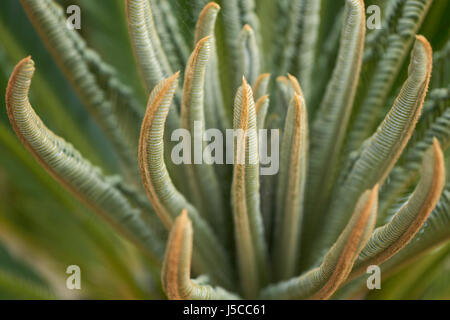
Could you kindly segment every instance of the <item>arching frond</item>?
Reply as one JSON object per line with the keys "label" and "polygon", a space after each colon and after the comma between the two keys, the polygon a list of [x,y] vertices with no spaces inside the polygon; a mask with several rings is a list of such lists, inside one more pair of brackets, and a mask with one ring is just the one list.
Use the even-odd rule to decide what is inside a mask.
{"label": "arching frond", "polygon": [[420,229],[436,205],[444,187],[445,179],[445,166],[442,151],[436,139],[435,139],[432,146],[426,151],[422,164],[422,177],[417,186],[414,192],[408,200],[395,214],[390,222],[383,226],[376,229],[360,254],[350,277],[354,277],[365,272],[366,268],[370,265],[378,265],[387,260],[403,248],[415,235]]}
{"label": "arching frond", "polygon": [[255,108],[251,88],[243,77],[243,83],[236,95],[234,107],[234,127],[238,133],[235,148],[233,180],[231,192],[238,264],[242,285],[242,289],[247,297],[256,297],[259,289],[267,280],[267,251],[260,208],[259,179],[259,164],[256,116]]}
{"label": "arching frond", "polygon": [[187,211],[183,210],[181,214],[176,218],[171,229],[168,242],[161,275],[163,287],[169,299],[202,300],[207,300],[240,299],[237,295],[228,292],[224,289],[219,287],[213,287],[209,285],[200,284],[190,278],[190,274],[194,233],[191,220],[189,219]]}
{"label": "arching frond", "polygon": [[197,211],[174,186],[165,165],[163,153],[164,153],[163,139],[165,122],[177,84],[178,72],[156,86],[153,90],[149,98],[147,109],[142,126],[139,144],[139,161],[142,180],[149,199],[156,212],[166,227],[170,229],[176,216],[186,208],[193,223],[196,234],[194,256],[193,260],[194,268],[198,272],[210,275],[212,279],[225,286],[231,287],[232,270],[225,251],[207,223],[203,220]]}
{"label": "arching frond", "polygon": [[372,190],[368,190],[363,193],[355,207],[352,217],[334,245],[326,254],[320,266],[309,271],[298,277],[271,285],[262,291],[261,296],[264,299],[327,299],[335,292],[342,282],[346,280],[357,257],[367,242],[373,230],[375,224],[378,198],[378,185]]}
{"label": "arching frond", "polygon": [[9,80],[6,97],[6,103],[8,116],[14,130],[24,145],[41,165],[59,182],[97,213],[108,219],[116,227],[148,252],[152,256],[156,258],[161,257],[164,237],[158,222],[154,220],[153,211],[147,212],[132,206],[129,199],[120,191],[114,179],[103,175],[100,168],[94,166],[88,161],[70,144],[63,139],[57,136],[47,128],[32,108],[28,100],[28,95],[32,76],[34,72],[34,62],[28,57],[18,63]]}
{"label": "arching frond", "polygon": [[359,156],[346,179],[336,192],[330,206],[324,230],[326,235],[321,239],[326,246],[333,242],[345,224],[348,218],[345,214],[354,204],[358,198],[361,189],[372,186],[378,183],[382,184],[396,162],[407,143],[414,129],[422,108],[430,77],[432,58],[431,48],[427,40],[421,36],[417,36],[409,67],[409,75],[396,99],[392,108],[377,130],[364,146]]}

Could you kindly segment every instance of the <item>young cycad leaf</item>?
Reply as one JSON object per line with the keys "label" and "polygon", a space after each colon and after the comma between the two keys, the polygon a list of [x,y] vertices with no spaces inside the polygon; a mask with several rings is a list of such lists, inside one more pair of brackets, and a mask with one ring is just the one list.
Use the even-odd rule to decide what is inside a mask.
{"label": "young cycad leaf", "polygon": [[238,134],[235,150],[233,180],[231,193],[238,263],[243,291],[247,297],[256,297],[258,291],[267,279],[267,251],[260,208],[259,181],[259,162],[256,127],[256,113],[251,88],[243,77],[243,83],[236,95],[234,107],[234,129]]}
{"label": "young cycad leaf", "polygon": [[[368,49],[366,49],[364,55],[366,60],[374,64],[370,69],[372,72],[369,79],[366,83],[365,88],[360,88],[359,92],[363,93],[363,97],[358,98],[359,109],[351,128],[346,149],[349,151],[356,150],[367,137],[369,137],[375,128],[379,119],[377,115],[384,106],[395,80],[407,55],[409,49],[414,40],[414,36],[417,32],[431,4],[432,0],[403,0],[401,1],[392,1],[393,3],[389,5],[392,9],[392,14],[389,14],[384,24],[380,29],[375,31],[368,43]],[[380,44],[386,43],[388,47],[380,49]]]}
{"label": "young cycad leaf", "polygon": [[201,161],[197,163],[197,154],[204,157],[204,153],[196,147],[204,145],[203,139],[205,123],[204,119],[203,96],[204,89],[205,71],[210,51],[210,35],[198,41],[196,47],[188,61],[185,73],[181,109],[181,126],[189,131],[192,141],[190,156],[195,160],[192,164],[187,164],[186,167],[189,179],[188,180],[196,208],[198,208],[201,214],[215,230],[219,234],[219,238],[228,243],[227,234],[230,229],[228,226],[229,221],[226,216],[220,186],[210,160]]}
{"label": "young cycad leaf", "polygon": [[435,208],[421,229],[409,243],[403,249],[390,259],[383,264],[383,270],[389,270],[407,263],[412,260],[417,259],[426,252],[438,246],[446,241],[450,238],[450,184],[447,183],[440,199]]}
{"label": "young cycad leaf", "polygon": [[148,93],[164,78],[169,76],[172,72],[165,54],[161,46],[160,40],[155,27],[149,1],[145,0],[127,0],[126,5],[128,26],[132,44],[139,67],[141,73]]}
{"label": "young cycad leaf", "polygon": [[378,194],[378,185],[371,190],[368,190],[363,193],[356,205],[351,219],[341,234],[336,242],[326,254],[321,265],[298,277],[271,285],[264,289],[261,294],[262,299],[328,299],[339,287],[346,279],[349,274],[354,263],[360,252],[367,242],[374,228],[376,218]]}
{"label": "young cycad leaf", "polygon": [[260,98],[268,93],[268,88],[270,80],[270,74],[268,73],[262,73],[264,74],[260,74],[253,85],[252,91],[253,91],[255,101],[259,100]]}
{"label": "young cycad leaf", "polygon": [[300,81],[305,96],[305,100],[308,101],[311,93],[312,78],[312,74],[314,66],[314,61],[317,55],[318,39],[320,23],[320,17],[321,1],[309,0],[304,0],[302,6],[302,17],[299,37],[297,69],[298,69],[297,74]]}
{"label": "young cycad leaf", "polygon": [[303,201],[307,169],[308,134],[306,105],[303,96],[301,94],[295,93],[288,110],[286,118],[284,132],[281,147],[280,171],[278,180],[276,204],[276,220],[275,240],[273,254],[273,268],[276,279],[281,280],[287,279],[293,276],[297,270],[298,265],[300,238],[300,234],[303,212]]}
{"label": "young cycad leaf", "polygon": [[432,58],[431,48],[427,40],[421,36],[417,35],[409,67],[409,75],[396,99],[392,108],[372,137],[368,140],[344,182],[335,192],[328,214],[329,219],[325,221],[321,246],[326,247],[332,244],[348,219],[347,213],[357,200],[361,190],[372,186],[377,183],[382,184],[396,162],[408,141],[411,135],[421,111],[428,86],[431,72]]}
{"label": "young cycad leaf", "polygon": [[187,210],[183,210],[179,216],[175,220],[170,232],[163,264],[161,276],[163,288],[169,299],[199,300],[209,300],[238,299],[240,298],[236,295],[228,292],[222,288],[199,284],[190,278],[193,241],[194,233],[191,221],[188,216]]}
{"label": "young cycad leaf", "polygon": [[[126,0],[126,6],[127,22],[131,40],[136,59],[148,94],[162,80],[172,74],[172,70],[162,46],[157,32],[154,25],[152,9],[149,0]],[[176,108],[170,108],[166,123],[168,129],[164,138],[166,145],[171,146],[175,145],[170,138],[170,133],[179,128],[179,115],[178,113],[181,99],[179,95],[175,95],[175,100]],[[176,166],[170,161],[169,153],[165,153],[165,157],[169,172],[173,173],[173,179],[176,186],[182,189],[186,194],[190,194],[183,186],[185,176],[180,166]]]}
{"label": "young cycad leaf", "polygon": [[[296,46],[299,34],[302,17],[302,0],[291,0],[287,5],[280,2],[279,15],[278,20],[281,20],[278,28],[277,36],[274,41],[280,42],[275,46],[274,59],[274,63],[278,66],[279,74],[284,74],[290,71],[292,66],[293,58],[297,51]],[[281,21],[286,21],[282,24]],[[286,6],[286,9],[282,8]]]}
{"label": "young cycad leaf", "polygon": [[217,15],[220,9],[220,7],[217,3],[213,2],[209,2],[206,6],[203,7],[198,17],[195,30],[194,41],[196,43],[206,36],[213,36],[214,32]]}
{"label": "young cycad leaf", "polygon": [[254,31],[257,38],[258,45],[262,44],[261,43],[261,39],[259,39],[260,35],[260,24],[259,19],[256,13],[256,9],[255,0],[239,0],[240,14],[242,25],[248,24]]}
{"label": "young cycad leaf", "polygon": [[[266,243],[272,243],[273,230],[272,226],[274,225],[274,209],[276,189],[277,175],[260,175],[261,183],[260,191],[261,197],[261,209],[266,239]],[[264,148],[263,143],[266,143],[267,154],[274,154],[275,148],[272,144],[272,137],[275,133],[275,141],[279,142],[279,132],[276,130],[272,131],[272,129],[277,129],[276,125],[281,121],[276,114],[271,113],[267,117],[264,128],[267,129],[268,137],[266,141],[271,143],[268,143],[262,141],[258,148]],[[258,113],[257,115],[257,121],[259,121]]]}
{"label": "young cycad leaf", "polygon": [[[238,70],[239,52],[239,42],[237,36],[245,24],[248,24],[254,32],[254,36],[259,34],[259,20],[255,13],[255,9],[254,0],[228,0],[222,2],[223,12],[223,17],[225,32],[225,41],[228,60],[230,70]],[[233,85],[237,87],[240,79],[235,79],[231,79]],[[243,73],[240,73],[238,77],[242,77]],[[258,46],[260,43],[259,38],[257,40]]]}
{"label": "young cycad leaf", "polygon": [[198,18],[195,33],[195,45],[203,38],[210,35],[210,43],[211,49],[210,58],[206,68],[205,81],[205,101],[204,105],[205,115],[205,124],[206,128],[217,128],[224,130],[229,127],[229,119],[223,103],[223,97],[219,75],[218,59],[214,34],[214,29],[217,16],[220,9],[219,5],[213,2],[209,2],[202,10]]}
{"label": "young cycad leaf", "polygon": [[[388,178],[389,182],[383,189],[381,193],[384,201],[380,201],[380,222],[384,222],[389,212],[389,208],[395,203],[396,199],[404,194],[415,180],[419,173],[420,167],[420,160],[427,149],[432,145],[433,139],[437,138],[444,152],[450,145],[450,108],[447,107],[444,113],[435,119],[425,132],[422,139],[418,140],[404,152],[401,159],[404,164],[395,166]],[[417,128],[415,133],[418,133]],[[428,115],[424,114],[422,117]],[[450,87],[448,91],[450,92]]]}
{"label": "young cycad leaf", "polygon": [[445,165],[442,151],[436,139],[435,139],[432,146],[426,151],[422,164],[422,176],[414,192],[409,199],[395,214],[390,222],[383,226],[376,229],[356,261],[350,277],[355,277],[365,272],[369,265],[379,265],[390,258],[404,247],[414,236],[422,226],[436,205],[444,187],[445,179]]}
{"label": "young cycad leaf", "polygon": [[22,5],[38,32],[67,78],[80,96],[82,101],[111,140],[129,176],[138,178],[138,165],[136,160],[137,144],[139,133],[136,126],[142,120],[142,113],[130,90],[118,80],[115,70],[110,66],[104,63],[95,52],[86,47],[84,40],[80,37],[76,30],[71,30],[66,27],[66,17],[64,11],[53,0],[21,0]]}
{"label": "young cycad leaf", "polygon": [[237,77],[236,80],[238,84],[241,80],[242,76],[246,77],[252,86],[255,82],[260,72],[261,62],[259,50],[256,40],[255,34],[253,30],[247,23],[243,28],[239,34],[238,41],[238,68],[236,73]]}
{"label": "young cycad leaf", "polygon": [[257,120],[257,129],[263,129],[264,127],[266,117],[269,104],[269,100],[268,95],[263,95],[265,96],[261,96],[256,102],[255,105],[255,109]]}
{"label": "young cycad leaf", "polygon": [[276,79],[276,85],[279,93],[278,97],[279,103],[275,106],[274,113],[277,113],[280,117],[285,114],[288,108],[290,100],[293,94],[293,88],[292,88],[288,78],[285,76],[278,76]]}
{"label": "young cycad leaf", "polygon": [[178,72],[156,86],[150,95],[146,113],[142,125],[139,143],[139,163],[143,184],[149,199],[156,212],[166,227],[170,229],[176,216],[186,207],[193,222],[196,235],[193,262],[195,271],[210,275],[213,280],[227,287],[231,287],[232,270],[225,250],[216,237],[209,226],[200,216],[196,208],[192,206],[174,186],[167,170],[164,160],[164,150],[163,139],[165,122],[173,96],[177,86]]}
{"label": "young cycad leaf", "polygon": [[306,95],[308,103],[308,112],[310,119],[314,119],[319,108],[321,100],[325,91],[335,65],[340,42],[340,38],[343,25],[345,7],[341,7],[340,11],[336,12],[334,21],[329,31],[323,39],[323,41],[319,47],[316,60],[314,67],[315,68],[314,75],[314,85],[310,87],[310,93]]}
{"label": "young cycad leaf", "polygon": [[34,69],[34,62],[28,57],[19,62],[12,74],[8,86],[6,96],[6,104],[8,116],[12,126],[17,135],[25,146],[42,166],[59,182],[93,210],[107,219],[116,227],[123,232],[153,256],[157,258],[161,257],[163,248],[163,234],[160,228],[159,222],[153,219],[154,212],[145,212],[132,206],[129,200],[117,187],[117,182],[103,175],[100,168],[92,166],[74,147],[48,129],[34,111],[28,100],[28,94]]}
{"label": "young cycad leaf", "polygon": [[344,22],[337,61],[316,118],[311,127],[310,160],[306,207],[308,212],[315,212],[307,226],[311,234],[315,234],[320,220],[323,216],[335,176],[338,160],[353,102],[361,64],[363,46],[365,34],[365,22],[364,3],[360,0],[347,0],[345,5]]}
{"label": "young cycad leaf", "polygon": [[[154,20],[154,25],[160,38],[160,42],[164,52],[165,52],[171,67],[175,70],[181,69],[186,63],[189,56],[190,49],[181,29],[174,11],[170,2],[165,0],[149,0]],[[164,38],[160,37],[164,34]]]}

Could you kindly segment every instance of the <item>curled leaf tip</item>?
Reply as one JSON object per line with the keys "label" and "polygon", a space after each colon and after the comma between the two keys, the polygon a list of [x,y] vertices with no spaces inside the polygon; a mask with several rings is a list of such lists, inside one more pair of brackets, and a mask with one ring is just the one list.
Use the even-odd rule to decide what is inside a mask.
{"label": "curled leaf tip", "polygon": [[349,278],[351,280],[365,272],[368,265],[378,265],[389,259],[407,245],[410,240],[414,237],[428,218],[438,201],[444,187],[445,181],[445,170],[444,157],[438,141],[435,139],[432,144],[425,153],[422,163],[422,171],[421,178],[413,193],[406,203],[395,213],[390,222],[376,229],[359,256],[354,268]]}
{"label": "curled leaf tip", "polygon": [[172,227],[167,246],[162,275],[161,276],[164,289],[169,299],[176,300],[187,298],[184,293],[183,286],[188,283],[190,274],[190,261],[192,252],[192,236],[193,232],[192,228],[192,224],[188,216],[187,210],[183,209],[180,215],[176,218]]}
{"label": "curled leaf tip", "polygon": [[247,32],[252,32],[253,31],[250,25],[249,24],[245,24],[243,28],[243,30],[245,30]]}
{"label": "curled leaf tip", "polygon": [[209,2],[204,8],[202,11],[202,12],[206,10],[208,10],[212,8],[219,10],[220,10],[221,6],[220,8],[220,5],[215,2]]}
{"label": "curled leaf tip", "polygon": [[417,78],[421,79],[425,73],[426,76],[425,79],[425,83],[428,83],[431,75],[432,63],[432,49],[430,44],[424,36],[420,35],[416,35],[416,39],[413,51],[412,56],[411,62],[408,70],[410,75],[414,75],[417,74]]}
{"label": "curled leaf tip", "polygon": [[299,96],[303,97],[303,93],[301,89],[300,85],[297,78],[290,74],[288,74],[288,78],[296,94],[301,95]]}
{"label": "curled leaf tip", "polygon": [[283,75],[279,76],[276,78],[277,83],[278,82],[288,83],[286,82],[288,82],[288,78],[285,76],[281,76]]}
{"label": "curled leaf tip", "polygon": [[255,110],[258,115],[260,109],[263,105],[265,101],[269,98],[269,95],[267,94],[263,96],[258,99],[255,104]]}

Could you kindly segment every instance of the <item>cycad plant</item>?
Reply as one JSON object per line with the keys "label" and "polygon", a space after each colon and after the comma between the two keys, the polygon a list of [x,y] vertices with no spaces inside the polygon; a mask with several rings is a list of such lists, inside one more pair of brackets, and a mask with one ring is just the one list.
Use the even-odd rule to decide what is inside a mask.
{"label": "cycad plant", "polygon": [[[36,267],[32,276],[1,270],[0,285],[7,296],[50,298],[68,296],[60,274],[49,272],[67,263],[80,265],[86,287],[74,296],[101,298],[238,299],[317,299],[361,297],[390,298],[401,297],[450,298],[449,286],[450,186],[445,180],[446,150],[450,143],[449,82],[450,37],[448,20],[443,20],[450,7],[446,1],[417,0],[370,1],[298,0],[224,0],[217,3],[200,0],[128,0],[115,4],[117,11],[105,9],[110,3],[82,2],[80,12],[91,12],[119,26],[121,22],[107,19],[110,12],[125,20],[136,66],[128,58],[126,35],[109,33],[106,57],[122,66],[117,70],[92,49],[100,36],[93,31],[69,29],[63,9],[53,0],[20,0],[21,5],[62,72],[102,132],[102,138],[93,139],[91,129],[81,129],[66,102],[56,104],[51,83],[46,86],[31,57],[20,59],[9,78],[5,96],[8,119],[21,143],[47,172],[89,208],[115,227],[111,229],[85,211],[43,175],[2,125],[2,147],[32,173],[43,198],[30,200],[29,208],[15,196],[3,201],[10,204],[1,214],[2,238],[9,251],[35,255],[33,261],[21,262]],[[21,50],[17,36],[7,28],[1,31],[4,62]],[[369,292],[366,282],[370,266],[381,266],[382,289]],[[370,5],[382,10],[379,27],[367,29],[366,7]],[[11,191],[27,194],[14,181],[14,171],[3,173]],[[35,99],[50,106],[35,113],[33,92],[38,89],[44,95]],[[58,119],[60,136],[44,124],[46,117]],[[137,65],[144,90],[134,82],[134,72]],[[224,143],[229,130],[234,134],[231,146]],[[265,163],[261,154],[270,155],[271,163]],[[95,35],[87,42],[82,38],[90,33]],[[52,206],[44,208],[47,197]],[[267,165],[276,165],[272,173]]]}

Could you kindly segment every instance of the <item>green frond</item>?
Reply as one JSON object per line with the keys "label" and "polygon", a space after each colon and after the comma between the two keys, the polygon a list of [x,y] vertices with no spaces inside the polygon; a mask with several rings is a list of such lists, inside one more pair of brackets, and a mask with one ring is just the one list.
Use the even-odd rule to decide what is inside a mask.
{"label": "green frond", "polygon": [[183,210],[181,214],[176,218],[170,232],[165,256],[163,264],[161,276],[163,287],[169,299],[200,300],[231,300],[240,299],[237,295],[228,292],[223,288],[200,284],[190,278],[190,272],[192,255],[193,239],[194,233],[191,220],[189,219],[187,211]]}
{"label": "green frond", "polygon": [[349,133],[347,149],[349,151],[357,149],[361,144],[375,129],[379,119],[377,116],[384,106],[387,98],[410,48],[416,34],[431,4],[432,0],[398,0],[391,3],[388,11],[388,15],[382,27],[374,32],[368,42],[364,55],[365,64],[370,63],[374,65],[370,67],[369,79],[359,91],[362,96],[357,99],[360,108],[355,112],[357,112]]}
{"label": "green frond", "polygon": [[378,199],[378,184],[374,189],[365,191],[356,204],[352,217],[336,242],[326,254],[320,266],[309,271],[298,277],[271,285],[264,289],[261,294],[262,299],[327,299],[333,294],[346,279],[350,272],[352,267],[360,252],[367,242],[372,232],[375,225]]}
{"label": "green frond", "polygon": [[162,48],[160,40],[154,24],[153,17],[149,1],[145,0],[127,0],[126,5],[128,26],[132,44],[141,74],[148,93],[163,79],[170,75],[172,71],[165,53]]}
{"label": "green frond", "polygon": [[181,30],[173,9],[169,1],[165,0],[146,0],[150,2],[154,21],[154,25],[158,33],[160,40],[161,46],[171,66],[172,70],[180,70],[185,66],[190,53],[190,49],[188,44],[183,36],[183,32]]}
{"label": "green frond", "polygon": [[177,86],[178,72],[169,78],[165,79],[154,88],[150,95],[146,112],[142,126],[139,144],[139,162],[143,184],[151,204],[166,228],[171,229],[174,220],[182,210],[186,208],[193,223],[196,235],[193,261],[194,269],[200,273],[208,274],[216,281],[226,287],[232,286],[232,270],[224,248],[218,240],[209,225],[203,220],[195,207],[191,205],[179,191],[174,186],[167,170],[164,160],[164,148],[163,141],[165,121]]}
{"label": "green frond", "polygon": [[354,268],[350,277],[355,277],[365,272],[366,268],[370,265],[379,265],[390,258],[403,248],[415,235],[420,229],[436,205],[438,201],[445,184],[445,167],[443,154],[438,142],[435,138],[432,146],[425,153],[422,164],[421,178],[414,192],[405,204],[395,213],[390,222],[383,226],[376,229],[362,251],[355,264]]}
{"label": "green frond", "polygon": [[[390,207],[394,204],[396,199],[404,194],[416,179],[420,168],[420,162],[424,153],[432,144],[433,139],[437,139],[444,152],[450,145],[450,108],[448,108],[450,100],[448,94],[450,91],[446,90],[443,97],[443,101],[437,103],[442,106],[444,111],[441,115],[434,118],[434,113],[441,114],[440,110],[429,109],[424,112],[407,148],[399,160],[399,164],[394,167],[387,179],[389,181],[383,189],[381,193],[384,200],[380,202],[380,221],[384,221]],[[425,103],[424,108],[428,105]],[[431,97],[428,101],[432,101]]]}
{"label": "green frond", "polygon": [[306,209],[315,213],[308,224],[308,228],[313,233],[317,231],[318,223],[323,216],[336,174],[336,167],[338,163],[347,125],[351,111],[360,69],[365,32],[365,22],[364,3],[359,0],[348,0],[345,7],[344,22],[337,62],[320,106],[317,116],[311,125],[310,158]]}
{"label": "green frond", "polygon": [[324,235],[321,240],[325,247],[331,244],[342,229],[348,219],[345,214],[354,206],[362,189],[378,184],[382,185],[407,143],[414,129],[422,108],[430,77],[432,59],[431,48],[427,40],[421,36],[417,36],[409,67],[409,74],[390,111],[371,138],[364,145],[359,156],[345,180],[334,195],[323,231]]}
{"label": "green frond", "polygon": [[303,217],[303,207],[306,177],[307,173],[308,149],[308,119],[305,102],[302,93],[295,93],[289,107],[286,117],[284,132],[281,144],[281,149],[280,170],[277,188],[277,199],[275,240],[273,254],[273,269],[276,278],[280,280],[287,279],[293,276],[298,268],[300,237],[300,233]]}
{"label": "green frond", "polygon": [[265,127],[265,121],[269,105],[270,100],[268,95],[263,95],[265,96],[262,96],[256,101],[255,106],[255,110],[257,118],[257,129],[264,129]]}
{"label": "green frond", "polygon": [[397,254],[383,264],[384,269],[389,270],[402,265],[412,260],[420,258],[425,252],[427,252],[450,239],[450,184],[447,183],[442,193],[442,196],[431,214],[420,230],[408,244]]}
{"label": "green frond", "polygon": [[269,84],[271,76],[269,73],[263,73],[258,76],[255,81],[253,85],[252,91],[253,91],[255,101],[258,101],[260,98],[268,93]]}
{"label": "green frond", "polygon": [[234,107],[234,128],[238,133],[234,153],[234,167],[232,187],[231,193],[238,265],[242,284],[242,289],[247,297],[256,297],[259,289],[267,280],[267,251],[260,208],[259,179],[259,164],[256,115],[253,97],[251,88],[243,77],[243,83],[236,95]]}
{"label": "green frond", "polygon": [[220,128],[222,131],[229,127],[229,116],[224,105],[220,79],[219,78],[219,69],[217,53],[216,42],[214,34],[216,19],[220,9],[219,5],[213,2],[209,2],[201,11],[198,18],[195,33],[195,45],[203,38],[210,35],[211,51],[209,61],[206,67],[205,82],[204,104],[205,122],[205,128]]}
{"label": "green frond", "polygon": [[290,69],[294,61],[294,56],[298,50],[297,43],[301,28],[303,0],[293,0],[291,1],[280,1],[277,3],[278,7],[278,17],[279,22],[276,26],[277,29],[275,41],[279,44],[275,46],[273,55],[274,59],[273,63],[279,65],[279,74],[283,75],[292,70]]}
{"label": "green frond", "polygon": [[34,72],[34,62],[28,57],[19,62],[12,74],[7,89],[6,101],[8,116],[15,132],[25,146],[36,159],[53,177],[87,205],[95,212],[110,220],[116,228],[122,231],[155,258],[161,257],[162,251],[163,232],[154,217],[152,210],[144,211],[131,205],[129,200],[117,187],[118,180],[103,175],[100,168],[92,166],[73,146],[49,130],[33,110],[28,100],[28,94],[32,76]]}
{"label": "green frond", "polygon": [[300,39],[298,47],[297,75],[302,86],[303,91],[305,95],[305,98],[308,102],[311,95],[315,59],[318,53],[318,42],[320,23],[320,19],[321,1],[311,0],[304,0],[302,4],[302,11],[301,24],[299,38]]}
{"label": "green frond", "polygon": [[193,154],[193,163],[186,165],[189,186],[193,195],[194,203],[203,217],[213,228],[219,234],[219,238],[229,243],[227,222],[229,222],[225,214],[225,208],[218,180],[211,164],[211,159],[200,159],[200,163],[198,163],[197,154],[204,158],[204,154],[202,150],[197,150],[196,146],[207,146],[203,141],[205,130],[203,99],[205,72],[210,52],[210,37],[208,36],[197,42],[196,48],[194,50],[188,61],[185,73],[181,109],[181,127],[189,131],[191,138],[191,158]]}
{"label": "green frond", "polygon": [[254,85],[257,78],[260,74],[261,64],[260,54],[254,32],[250,25],[246,24],[242,29],[239,34],[238,39],[238,55],[237,76],[236,83],[240,84],[242,76],[246,77],[251,85]]}
{"label": "green frond", "polygon": [[113,68],[102,61],[98,54],[87,47],[84,41],[75,30],[66,29],[66,18],[62,8],[50,0],[21,0],[22,5],[55,59],[67,78],[80,96],[82,101],[111,140],[123,164],[127,174],[134,178],[138,177],[136,156],[137,152],[137,141],[139,134],[135,124],[140,122],[142,118],[142,112],[133,96],[131,90],[120,82],[117,77],[116,72]]}
{"label": "green frond", "polygon": [[[222,11],[223,16],[226,48],[228,59],[229,68],[232,70],[237,70],[239,58],[239,41],[237,36],[246,23],[249,25],[256,35],[259,35],[259,21],[257,15],[256,17],[254,0],[228,0],[222,2],[223,12]],[[240,84],[233,83],[236,87],[231,88],[234,89]],[[257,39],[258,47],[261,40]],[[230,81],[236,81],[234,78]]]}

